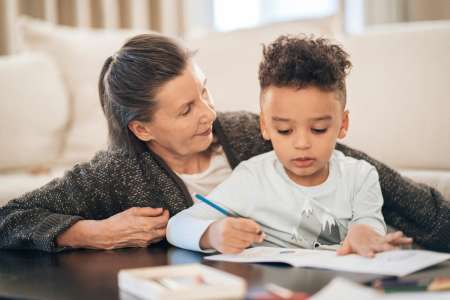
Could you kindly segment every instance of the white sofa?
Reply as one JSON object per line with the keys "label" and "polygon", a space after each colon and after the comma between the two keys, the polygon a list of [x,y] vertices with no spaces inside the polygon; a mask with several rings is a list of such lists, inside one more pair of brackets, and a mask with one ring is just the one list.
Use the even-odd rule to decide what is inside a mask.
{"label": "white sofa", "polygon": [[[306,32],[335,38],[349,51],[354,66],[348,81],[348,105],[351,117],[351,127],[346,143],[367,152],[414,179],[434,186],[450,200],[450,101],[450,22],[436,22],[378,27],[357,36],[346,36],[339,34],[335,18],[326,18],[319,20],[277,24],[266,27],[213,35],[187,42],[187,46],[199,50],[196,59],[205,72],[218,110],[235,110],[242,109],[257,111],[258,95],[257,68],[261,55],[261,43],[268,43],[280,34]],[[119,48],[126,38],[136,33],[128,31],[100,31],[75,29],[52,25],[33,20],[23,20],[18,33],[22,40],[22,54],[0,58],[0,205],[26,192],[44,184],[77,162],[88,161],[96,151],[106,146],[106,125],[99,106],[96,87],[101,65],[106,58]]]}

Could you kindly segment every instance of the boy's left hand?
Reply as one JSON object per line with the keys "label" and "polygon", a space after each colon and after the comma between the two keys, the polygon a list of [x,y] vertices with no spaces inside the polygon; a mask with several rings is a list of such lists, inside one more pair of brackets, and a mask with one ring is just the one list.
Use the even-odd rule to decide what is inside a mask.
{"label": "boy's left hand", "polygon": [[378,233],[369,226],[364,224],[355,224],[351,226],[342,246],[337,251],[338,256],[353,253],[368,257],[373,257],[378,252],[388,251],[400,246],[410,245],[413,241],[412,238],[407,237],[400,231],[387,234],[384,236]]}

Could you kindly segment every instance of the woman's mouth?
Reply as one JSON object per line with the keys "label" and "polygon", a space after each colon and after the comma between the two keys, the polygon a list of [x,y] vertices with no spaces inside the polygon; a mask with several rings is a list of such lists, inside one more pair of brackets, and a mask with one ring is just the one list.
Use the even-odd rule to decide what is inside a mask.
{"label": "woman's mouth", "polygon": [[301,158],[297,158],[292,160],[293,164],[297,167],[302,168],[306,168],[311,166],[315,161],[315,159],[313,158],[307,157],[303,157]]}
{"label": "woman's mouth", "polygon": [[197,134],[195,135],[198,136],[207,136],[211,134],[212,130],[212,128],[208,128],[208,129],[204,131]]}

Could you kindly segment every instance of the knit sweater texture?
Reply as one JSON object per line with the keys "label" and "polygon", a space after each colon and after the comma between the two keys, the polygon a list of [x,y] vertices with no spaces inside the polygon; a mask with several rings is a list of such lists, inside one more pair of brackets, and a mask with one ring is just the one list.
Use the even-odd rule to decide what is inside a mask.
{"label": "knit sweater texture", "polygon": [[[0,249],[35,249],[52,252],[65,250],[55,244],[56,237],[76,222],[83,219],[98,220],[104,219],[132,207],[164,207],[173,215],[193,204],[185,184],[167,165],[162,159],[150,151],[132,155],[119,150],[109,150],[98,152],[90,162],[76,165],[62,177],[53,180],[44,186],[11,201],[0,209]],[[384,199],[383,213],[386,223],[401,230],[407,235],[413,237],[415,242],[426,248],[441,251],[450,251],[450,205],[437,190],[404,177],[394,170],[361,152],[338,143],[336,148],[348,156],[365,160],[377,168]],[[271,144],[263,140],[259,130],[259,119],[257,115],[247,112],[219,113],[213,127],[215,136],[222,147],[232,168],[236,167],[240,162],[262,153],[272,150]]]}

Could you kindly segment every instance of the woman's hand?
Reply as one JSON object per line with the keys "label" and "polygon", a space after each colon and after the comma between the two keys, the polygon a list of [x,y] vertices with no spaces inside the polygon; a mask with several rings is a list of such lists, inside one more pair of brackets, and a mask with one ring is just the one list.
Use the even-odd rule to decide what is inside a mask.
{"label": "woman's hand", "polygon": [[56,242],[58,246],[66,246],[80,248],[107,249],[112,249],[130,247],[145,247],[152,243],[160,242],[165,236],[167,223],[169,218],[169,212],[161,208],[139,207],[133,207],[106,219],[97,221],[91,220],[83,220],[76,223],[58,237]]}
{"label": "woman's hand", "polygon": [[224,219],[216,221],[210,225],[203,235],[200,240],[200,247],[203,249],[208,249],[212,248],[222,253],[229,254],[239,253],[250,246],[254,243],[261,243],[264,239],[264,234],[261,229],[260,225],[253,220],[249,219],[229,217]]}
{"label": "woman's hand", "polygon": [[353,253],[368,257],[373,257],[376,253],[391,250],[401,246],[409,245],[413,242],[412,238],[407,237],[400,231],[387,234],[384,236],[378,233],[369,226],[364,224],[355,224],[351,226],[342,246],[337,251],[338,256]]}

